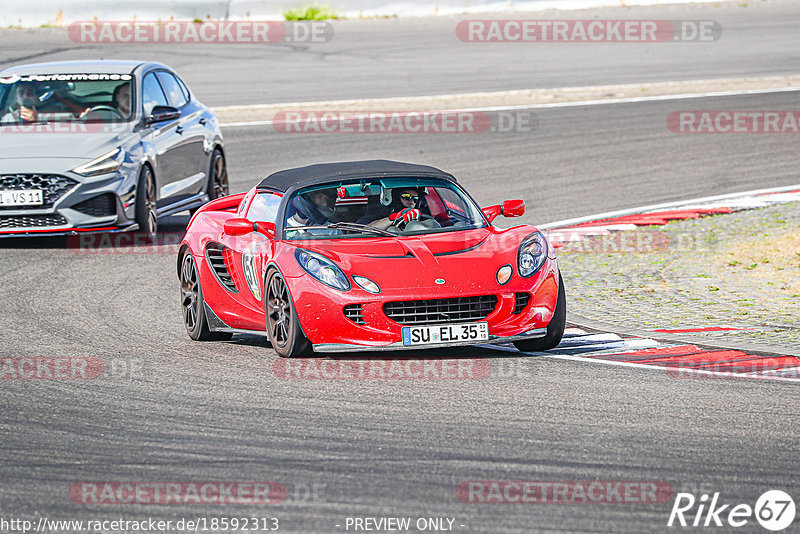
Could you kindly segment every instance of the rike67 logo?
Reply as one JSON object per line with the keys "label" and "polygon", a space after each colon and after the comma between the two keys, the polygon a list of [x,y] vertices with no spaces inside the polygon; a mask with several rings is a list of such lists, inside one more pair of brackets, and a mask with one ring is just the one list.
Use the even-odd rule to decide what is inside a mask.
{"label": "rike67 logo", "polygon": [[745,503],[734,505],[720,502],[720,495],[717,491],[710,498],[708,494],[702,494],[698,500],[692,493],[678,493],[666,526],[697,527],[741,527],[747,525],[753,518],[765,529],[775,532],[781,531],[789,527],[794,522],[796,510],[794,501],[790,495],[780,490],[769,490],[760,496],[753,507]]}

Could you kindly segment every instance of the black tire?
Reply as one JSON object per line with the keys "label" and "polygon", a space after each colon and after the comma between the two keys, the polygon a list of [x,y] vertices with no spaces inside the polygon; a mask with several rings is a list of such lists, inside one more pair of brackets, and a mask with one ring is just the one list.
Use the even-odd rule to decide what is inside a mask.
{"label": "black tire", "polygon": [[545,351],[555,348],[560,342],[564,332],[566,321],[566,298],[563,280],[559,272],[559,288],[556,308],[553,316],[547,328],[547,333],[544,337],[536,339],[524,340],[514,342],[515,347],[519,350],[524,352]]}
{"label": "black tire", "polygon": [[265,286],[265,314],[267,335],[275,351],[282,357],[297,357],[310,354],[310,343],[303,333],[295,309],[292,299],[284,279],[277,270],[272,270],[267,274]]}
{"label": "black tire", "polygon": [[155,242],[158,229],[158,225],[156,211],[156,188],[155,179],[151,168],[147,165],[143,165],[140,171],[137,186],[135,204],[135,220],[139,227],[139,231],[147,235],[151,242]]}
{"label": "black tire", "polygon": [[[219,148],[215,148],[211,156],[206,191],[210,201],[229,195],[229,186],[226,162],[223,154]],[[200,207],[189,210],[192,217]]]}
{"label": "black tire", "polygon": [[228,176],[225,158],[222,152],[219,148],[215,148],[210,160],[209,177],[207,187],[207,192],[210,200],[228,196],[229,190]]}
{"label": "black tire", "polygon": [[198,273],[192,253],[187,250],[181,261],[180,280],[181,304],[185,327],[191,339],[198,341],[218,341],[231,339],[232,334],[227,332],[214,332],[210,331],[205,313],[204,301]]}

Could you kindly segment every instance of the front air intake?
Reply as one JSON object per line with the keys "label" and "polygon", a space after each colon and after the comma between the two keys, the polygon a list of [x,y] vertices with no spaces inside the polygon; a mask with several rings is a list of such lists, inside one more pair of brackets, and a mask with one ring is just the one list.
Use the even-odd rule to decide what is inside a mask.
{"label": "front air intake", "polygon": [[384,304],[383,309],[387,317],[400,324],[407,325],[430,324],[445,324],[484,319],[495,309],[498,298],[494,295],[485,295],[483,296],[450,298],[391,302]]}

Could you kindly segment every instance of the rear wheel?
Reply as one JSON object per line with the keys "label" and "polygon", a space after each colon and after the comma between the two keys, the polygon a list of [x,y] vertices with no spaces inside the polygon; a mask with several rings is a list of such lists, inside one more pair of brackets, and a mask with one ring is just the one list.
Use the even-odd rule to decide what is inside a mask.
{"label": "rear wheel", "polygon": [[303,334],[299,322],[286,282],[278,271],[273,271],[267,276],[266,287],[265,309],[267,334],[275,351],[282,357],[294,357],[301,356],[310,352],[310,344]]}
{"label": "rear wheel", "polygon": [[[224,155],[219,148],[215,148],[211,158],[206,189],[209,201],[229,195],[229,186],[227,169]],[[199,208],[199,207],[189,210],[192,216]]]}
{"label": "rear wheel", "polygon": [[155,241],[158,229],[157,219],[156,194],[156,188],[155,179],[152,171],[148,165],[143,165],[140,171],[137,187],[135,206],[135,220],[139,227],[139,231],[145,233],[152,243]]}
{"label": "rear wheel", "polygon": [[213,153],[211,159],[207,192],[210,200],[212,200],[229,195],[229,187],[227,169],[224,155],[220,149],[216,148]]}
{"label": "rear wheel", "polygon": [[181,303],[186,330],[191,339],[198,341],[217,341],[230,339],[233,334],[225,332],[213,332],[209,329],[205,311],[203,295],[198,273],[194,259],[190,251],[187,251],[182,259],[180,280],[181,288]]}
{"label": "rear wheel", "polygon": [[564,332],[566,321],[566,300],[563,280],[559,272],[559,289],[556,307],[552,318],[547,328],[547,334],[542,338],[517,341],[514,342],[515,347],[521,351],[528,352],[549,350],[555,348],[560,342]]}

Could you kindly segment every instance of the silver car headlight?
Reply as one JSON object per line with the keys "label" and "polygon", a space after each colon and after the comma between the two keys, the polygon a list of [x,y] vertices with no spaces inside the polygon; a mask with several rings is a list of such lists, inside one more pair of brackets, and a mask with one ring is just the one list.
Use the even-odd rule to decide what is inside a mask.
{"label": "silver car headlight", "polygon": [[518,273],[523,277],[529,277],[536,273],[544,263],[547,257],[548,249],[548,245],[545,237],[539,232],[535,232],[524,239],[520,245],[518,251]]}
{"label": "silver car headlight", "polygon": [[74,169],[73,172],[83,176],[94,176],[104,174],[118,170],[121,166],[124,160],[124,152],[120,147],[108,153],[104,154],[93,160]]}
{"label": "silver car headlight", "polygon": [[348,291],[351,287],[348,279],[341,270],[330,260],[324,256],[301,249],[295,249],[295,256],[298,262],[305,272],[320,282],[333,288],[343,291]]}

